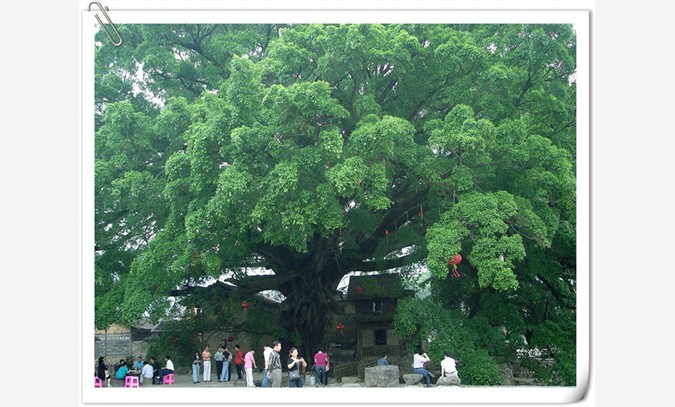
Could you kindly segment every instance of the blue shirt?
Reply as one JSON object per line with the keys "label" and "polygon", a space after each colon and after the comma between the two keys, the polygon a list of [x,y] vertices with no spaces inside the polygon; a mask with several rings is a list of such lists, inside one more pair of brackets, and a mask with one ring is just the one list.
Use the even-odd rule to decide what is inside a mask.
{"label": "blue shirt", "polygon": [[125,365],[123,366],[121,366],[117,371],[115,377],[117,379],[123,379],[125,378],[128,371],[128,367]]}
{"label": "blue shirt", "polygon": [[381,358],[377,361],[377,365],[389,365],[389,363],[385,358]]}

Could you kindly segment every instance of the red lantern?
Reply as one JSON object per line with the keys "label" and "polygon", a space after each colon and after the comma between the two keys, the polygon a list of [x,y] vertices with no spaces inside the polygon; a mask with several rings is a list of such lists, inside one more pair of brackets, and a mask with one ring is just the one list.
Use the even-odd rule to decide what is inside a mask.
{"label": "red lantern", "polygon": [[235,338],[232,336],[230,336],[227,338],[228,342],[233,342]]}
{"label": "red lantern", "polygon": [[455,254],[452,258],[448,260],[448,264],[452,266],[452,270],[454,278],[458,278],[461,276],[460,275],[457,269],[457,264],[461,263],[462,258],[460,254]]}
{"label": "red lantern", "polygon": [[245,310],[249,308],[249,304],[248,302],[244,300],[240,305],[241,308]]}
{"label": "red lantern", "polygon": [[452,258],[448,260],[448,264],[452,265],[456,265],[460,263],[462,259],[461,255],[459,254],[457,254]]}
{"label": "red lantern", "polygon": [[340,323],[338,324],[337,324],[336,328],[339,332],[341,335],[345,328],[345,325],[341,323]]}
{"label": "red lantern", "polygon": [[364,289],[360,286],[356,286],[354,289],[355,293],[359,295],[363,293]]}

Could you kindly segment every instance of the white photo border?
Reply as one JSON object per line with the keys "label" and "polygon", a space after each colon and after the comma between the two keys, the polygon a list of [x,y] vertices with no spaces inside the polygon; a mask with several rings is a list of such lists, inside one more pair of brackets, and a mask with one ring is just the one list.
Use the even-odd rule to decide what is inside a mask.
{"label": "white photo border", "polygon": [[490,23],[574,24],[577,36],[577,287],[577,385],[573,387],[499,386],[490,387],[388,388],[308,388],[302,391],[303,397],[290,397],[286,388],[257,391],[245,388],[167,388],[129,392],[123,388],[94,389],[91,376],[94,348],[93,334],[94,330],[94,243],[94,37],[96,29],[95,12],[82,11],[81,20],[81,130],[81,196],[82,202],[81,249],[81,357],[80,392],[83,403],[127,404],[152,403],[171,403],[200,404],[204,403],[251,404],[360,404],[505,403],[570,403],[584,399],[591,377],[590,240],[590,12],[586,10],[499,11],[395,10],[326,10],[176,11],[114,11],[114,24],[283,23],[417,23],[423,24]]}

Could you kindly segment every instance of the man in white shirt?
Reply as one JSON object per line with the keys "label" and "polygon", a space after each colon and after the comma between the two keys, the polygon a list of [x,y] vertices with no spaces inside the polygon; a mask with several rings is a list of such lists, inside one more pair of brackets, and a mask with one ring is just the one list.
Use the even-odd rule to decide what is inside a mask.
{"label": "man in white shirt", "polygon": [[422,348],[418,348],[413,356],[413,372],[419,374],[423,375],[425,382],[425,387],[432,387],[431,383],[430,374],[428,370],[424,366],[425,363],[430,362],[430,359],[427,354],[420,349]]}
{"label": "man in white shirt", "polygon": [[153,366],[145,361],[144,360],[143,365],[143,366],[141,370],[140,383],[142,384],[144,380],[144,379],[148,379],[152,380],[154,375],[154,371]]}
{"label": "man in white shirt", "polygon": [[441,362],[441,376],[436,384],[455,385],[460,385],[462,380],[458,377],[457,366],[458,363],[452,358],[448,352],[444,352],[444,358]]}
{"label": "man in white shirt", "polygon": [[444,377],[458,376],[456,367],[456,363],[454,359],[450,355],[448,352],[444,352],[444,358],[441,363],[441,376]]}
{"label": "man in white shirt", "polygon": [[168,374],[173,374],[174,372],[174,365],[172,361],[171,360],[169,355],[165,355],[165,367],[159,371],[159,383],[162,384],[163,382],[163,377]]}
{"label": "man in white shirt", "polygon": [[268,369],[269,361],[269,357],[272,351],[272,348],[266,345],[263,347],[264,365],[264,370],[262,382],[261,387],[268,387],[269,381],[268,374],[267,376],[266,372]]}

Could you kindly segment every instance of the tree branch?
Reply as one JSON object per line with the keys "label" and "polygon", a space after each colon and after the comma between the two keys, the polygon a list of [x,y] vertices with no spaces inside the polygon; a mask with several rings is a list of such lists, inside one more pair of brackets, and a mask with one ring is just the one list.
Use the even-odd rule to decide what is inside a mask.
{"label": "tree branch", "polygon": [[558,291],[549,280],[540,274],[536,274],[536,276],[549,290],[556,299],[567,309],[576,310],[576,306],[574,301],[569,301],[569,298]]}
{"label": "tree branch", "polygon": [[370,271],[377,271],[398,268],[416,263],[420,261],[426,257],[427,253],[426,249],[419,249],[405,256],[403,256],[393,259],[388,259],[377,261],[366,261],[354,264],[347,268],[346,272],[357,271],[361,271],[365,272]]}
{"label": "tree branch", "polygon": [[[358,242],[363,249],[361,252],[365,254],[366,256],[371,255],[376,248],[379,240],[386,230],[394,228],[395,221],[408,211],[412,210],[416,210],[417,206],[424,202],[428,191],[429,187],[425,187],[403,198],[397,203],[392,206],[383,216],[379,226],[375,230],[372,235],[367,237],[363,235],[363,239]],[[414,219],[417,215],[413,215]]]}

